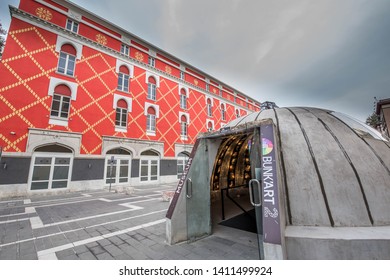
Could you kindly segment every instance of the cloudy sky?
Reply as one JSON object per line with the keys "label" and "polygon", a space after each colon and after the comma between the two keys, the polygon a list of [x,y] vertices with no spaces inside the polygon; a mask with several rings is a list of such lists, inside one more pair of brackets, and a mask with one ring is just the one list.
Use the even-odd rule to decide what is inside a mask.
{"label": "cloudy sky", "polygon": [[[198,0],[74,0],[72,2],[102,17],[228,84],[240,91],[260,101],[275,101],[280,107],[291,106],[310,106],[330,109],[343,112],[363,121],[373,112],[374,97],[381,98],[390,97],[390,1],[385,0]],[[19,0],[0,0],[0,20],[5,28],[8,28],[10,18],[7,5],[18,6]]]}

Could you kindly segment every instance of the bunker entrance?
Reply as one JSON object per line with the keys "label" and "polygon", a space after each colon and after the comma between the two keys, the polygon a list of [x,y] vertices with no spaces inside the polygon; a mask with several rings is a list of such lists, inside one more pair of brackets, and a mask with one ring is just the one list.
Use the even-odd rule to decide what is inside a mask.
{"label": "bunker entrance", "polygon": [[[248,239],[256,239],[256,233],[262,234],[261,229],[261,221],[256,219],[256,208],[253,202],[253,189],[251,185],[256,184],[252,181],[257,178],[255,173],[257,160],[256,153],[254,133],[244,133],[246,134],[232,135],[223,138],[217,152],[214,163],[210,179],[211,197],[211,213],[212,217],[213,233],[227,230],[225,227],[237,229],[245,232],[240,232],[241,236],[246,235]],[[256,224],[259,223],[259,228]]]}
{"label": "bunker entrance", "polygon": [[240,131],[232,131],[228,130],[199,137],[194,146],[185,169],[185,173],[179,181],[178,186],[167,213],[167,240],[172,244],[183,241],[192,242],[210,235],[214,235],[234,241],[229,243],[234,244],[240,239],[240,244],[248,245],[258,251],[261,259],[263,258],[262,249],[262,219],[261,186],[260,182],[261,172],[262,148],[260,138],[261,132],[257,124],[250,127],[245,127]]}

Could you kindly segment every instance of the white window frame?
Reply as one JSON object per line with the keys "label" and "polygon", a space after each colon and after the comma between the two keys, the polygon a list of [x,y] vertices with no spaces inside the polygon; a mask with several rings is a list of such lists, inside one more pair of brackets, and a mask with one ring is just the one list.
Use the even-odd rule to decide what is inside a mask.
{"label": "white window frame", "polygon": [[[30,166],[29,178],[28,183],[29,192],[35,192],[50,191],[65,190],[69,189],[70,184],[73,165],[73,159],[74,157],[72,153],[61,153],[41,152],[34,152],[32,158]],[[33,181],[33,174],[35,165],[35,159],[40,157],[51,158],[51,163],[44,166],[49,166],[50,164],[49,179],[47,180],[39,180]],[[69,166],[68,172],[67,179],[54,179],[54,170],[56,166]],[[42,189],[38,189],[32,190],[31,188],[33,182],[37,182],[40,181],[48,181],[48,188]],[[66,181],[68,187],[64,188],[52,188],[53,182],[57,181]],[[55,163],[56,158],[70,158],[69,165],[61,165]]]}
{"label": "white window frame", "polygon": [[[110,167],[110,161],[113,156],[114,160],[113,166],[115,166],[115,174],[113,174],[112,178],[115,181],[111,182],[111,185],[122,185],[129,184],[131,180],[131,170],[132,156],[130,155],[107,154],[105,158],[104,180],[106,187],[110,182],[107,180],[111,179],[108,175],[108,174]],[[120,167],[125,165],[120,164],[122,161],[126,161],[127,159],[128,163],[128,173],[126,177],[121,177],[120,174]],[[127,178],[127,181],[123,182],[120,182],[122,178]]]}
{"label": "white window frame", "polygon": [[222,121],[226,121],[226,103],[221,103],[220,105],[221,115],[221,119]]}
{"label": "white window frame", "polygon": [[79,22],[75,21],[76,20],[70,19],[68,17],[66,25],[66,29],[72,32],[77,34],[79,29]]}
{"label": "white window frame", "polygon": [[181,125],[181,140],[188,140],[188,123],[186,122],[181,122],[180,127]]}
{"label": "white window frame", "polygon": [[118,83],[117,88],[120,92],[121,91],[128,93],[129,91],[130,79],[130,75],[120,72],[118,74]]}
{"label": "white window frame", "polygon": [[122,44],[121,47],[120,53],[126,56],[129,56],[130,52],[130,46],[126,44]]}
{"label": "white window frame", "polygon": [[148,88],[147,99],[151,100],[156,101],[156,91],[157,87],[156,84],[154,84],[148,83]]}
{"label": "white window frame", "polygon": [[180,94],[180,108],[186,110],[187,108],[187,95],[185,94]]}
{"label": "white window frame", "polygon": [[[140,183],[144,183],[159,182],[160,176],[160,157],[158,156],[141,156],[140,161],[140,170],[139,177]],[[146,176],[142,176],[142,168],[143,166],[147,166],[147,171],[148,171]],[[157,174],[152,176],[152,166],[156,166],[157,168]],[[152,177],[156,177],[156,179],[152,181]],[[158,162],[156,164],[152,164],[153,162],[154,161]],[[147,162],[145,165],[145,161]],[[142,180],[145,179],[147,180]]]}
{"label": "white window frame", "polygon": [[[214,120],[208,119],[206,119],[206,130],[209,132],[213,131],[215,128]],[[212,125],[212,126],[210,129],[208,126],[209,121]]]}
{"label": "white window frame", "polygon": [[[53,93],[52,98],[52,102],[50,110],[50,115],[49,124],[51,124],[63,126],[68,126],[68,122],[70,113],[71,103],[71,97],[55,93]],[[66,112],[67,116],[65,117],[60,116],[64,113],[62,110],[62,109],[64,102],[64,98],[68,98],[69,100],[68,111]],[[54,99],[57,97],[60,97],[59,104],[58,114],[56,115],[52,115],[53,109],[53,105],[55,101],[57,102],[59,101]]]}
{"label": "white window frame", "polygon": [[[60,51],[60,54],[57,67],[57,73],[72,77],[74,77],[75,72],[76,60],[76,56],[73,55],[62,51]],[[62,67],[62,65],[60,68],[60,64],[64,64],[62,63],[66,64]],[[73,68],[72,65],[70,63],[71,61],[73,64]]]}
{"label": "white window frame", "polygon": [[146,129],[147,135],[154,136],[156,135],[156,115],[148,114],[147,113],[147,118]]}
{"label": "white window frame", "polygon": [[[118,94],[114,94],[113,103],[113,108],[116,112],[115,113],[115,131],[118,132],[127,132],[128,120],[128,114],[132,112],[132,98],[124,96]],[[118,126],[116,124],[116,118],[117,106],[118,102],[121,98],[122,99],[127,102],[127,108],[125,108],[127,111],[127,118],[126,127]]]}
{"label": "white window frame", "polygon": [[207,115],[208,117],[212,117],[213,116],[212,111],[212,104],[207,104]]}
{"label": "white window frame", "polygon": [[[206,111],[208,117],[213,117],[212,109],[213,107],[213,102],[214,102],[213,98],[210,98],[212,97],[206,95],[205,97],[206,109],[207,113]],[[210,104],[209,105],[208,100],[210,100]]]}
{"label": "white window frame", "polygon": [[[121,130],[124,129],[125,129],[125,132],[127,132],[128,114],[128,112],[127,108],[125,108],[117,107],[116,109],[115,126],[116,128]],[[119,119],[117,119],[118,113],[119,115]],[[125,116],[125,120],[123,120],[123,116]],[[124,125],[122,124],[125,123]]]}
{"label": "white window frame", "polygon": [[[179,112],[178,119],[179,124],[180,122],[180,134],[181,140],[188,140],[188,127],[190,123],[190,114],[188,113],[183,112]],[[182,116],[185,116],[186,120],[186,122],[182,122]],[[184,127],[183,123],[184,123],[186,127],[184,129],[183,125]]]}
{"label": "white window frame", "polygon": [[[56,93],[54,93],[52,97],[52,101],[50,113],[50,117],[53,118],[64,119],[68,120],[70,111],[71,101],[71,97],[69,96],[64,95]],[[58,102],[59,104],[59,108],[56,115],[53,115],[53,106],[54,102]],[[66,113],[63,109],[63,106],[66,101],[68,103],[68,107]],[[59,100],[55,100],[55,97],[59,97],[61,99]],[[67,115],[64,117],[61,115],[65,113]],[[64,100],[65,98],[69,100]]]}
{"label": "white window frame", "polygon": [[152,67],[155,67],[155,58],[149,55],[148,58],[148,65]]}

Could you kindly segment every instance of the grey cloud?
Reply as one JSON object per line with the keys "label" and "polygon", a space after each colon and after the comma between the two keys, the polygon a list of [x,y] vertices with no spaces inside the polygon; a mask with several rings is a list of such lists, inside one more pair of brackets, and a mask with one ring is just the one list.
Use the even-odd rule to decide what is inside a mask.
{"label": "grey cloud", "polygon": [[372,112],[373,96],[389,97],[390,55],[389,56],[390,2],[386,0],[277,0],[196,0],[152,0],[136,1],[72,0],[77,4],[128,30],[140,37],[261,101],[272,100],[283,106],[302,105],[322,107],[346,112],[362,120]]}

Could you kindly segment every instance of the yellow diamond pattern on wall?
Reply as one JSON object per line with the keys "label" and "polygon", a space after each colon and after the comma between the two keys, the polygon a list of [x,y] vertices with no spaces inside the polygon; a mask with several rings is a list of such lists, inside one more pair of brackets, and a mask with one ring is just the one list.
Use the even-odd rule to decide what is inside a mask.
{"label": "yellow diamond pattern on wall", "polygon": [[[90,154],[100,152],[102,132],[96,128],[102,125],[114,129],[114,111],[112,107],[112,96],[115,90],[106,84],[105,77],[110,76],[111,81],[116,79],[115,64],[107,62],[105,57],[101,53],[91,52],[89,56],[83,56],[76,66],[76,75],[79,74],[77,70],[89,68],[92,74],[84,77],[76,76],[70,80],[78,84],[77,100],[71,102],[71,107],[68,127],[51,126],[48,121],[52,98],[48,94],[47,88],[50,77],[55,76],[56,66],[58,62],[58,55],[55,51],[55,45],[50,45],[47,40],[36,27],[17,30],[9,33],[9,39],[23,50],[24,54],[8,58],[1,61],[3,67],[2,72],[8,76],[0,82],[0,106],[1,110],[0,125],[15,130],[19,127],[63,130],[71,132],[78,132],[83,134],[82,153]],[[24,132],[14,135],[2,134],[0,139],[7,143],[3,150],[21,152],[25,151],[26,140],[28,135],[28,129],[19,130]],[[44,47],[30,51],[31,47],[22,42],[27,36],[31,41],[43,43]],[[35,69],[32,76],[20,76],[20,64],[31,69]],[[53,68],[41,65],[42,58],[35,58],[40,55],[45,55],[45,62],[51,59]],[[21,95],[21,99],[15,102],[15,94]],[[89,91],[98,86],[99,93]],[[92,64],[98,64],[99,72],[97,72]],[[8,98],[13,100],[12,105]],[[70,79],[64,76],[64,80]]]}
{"label": "yellow diamond pattern on wall", "polygon": [[[161,76],[159,82],[156,101],[147,99],[147,86],[145,74],[145,70],[134,65],[134,77],[130,80],[129,92],[117,91],[118,75],[116,71],[116,58],[84,45],[81,59],[76,61],[75,76],[71,77],[62,75],[56,72],[59,56],[55,49],[57,37],[50,32],[33,27],[28,27],[15,30],[9,33],[8,42],[21,49],[16,56],[5,57],[1,62],[2,66],[1,73],[4,77],[0,81],[0,126],[18,132],[14,134],[6,133],[0,134],[0,138],[4,151],[15,152],[25,152],[28,134],[28,128],[36,128],[80,133],[82,135],[81,154],[102,154],[102,136],[110,136],[164,142],[164,156],[175,157],[175,143],[188,144],[193,144],[198,133],[206,130],[205,96],[189,88],[188,109],[184,110],[180,108],[180,99],[178,83]],[[48,90],[49,81],[53,77],[77,84],[77,96],[71,103],[68,121],[68,126],[62,126],[49,124],[52,97]],[[127,132],[115,132],[115,113],[114,94],[123,96],[132,99],[132,110],[128,115],[128,123]],[[146,130],[145,102],[157,105],[159,109],[159,116],[156,121],[156,136],[147,135]],[[181,140],[179,117],[179,112],[189,113],[188,140]],[[143,54],[138,52],[137,59],[143,60]],[[22,71],[20,65],[30,70]],[[215,125],[220,124],[214,116]],[[96,40],[104,40],[103,38],[97,36]],[[165,70],[168,72],[172,69],[168,66]]]}

